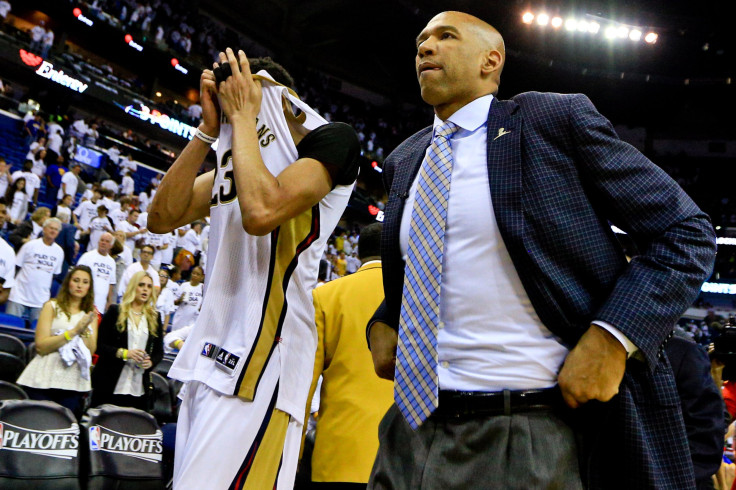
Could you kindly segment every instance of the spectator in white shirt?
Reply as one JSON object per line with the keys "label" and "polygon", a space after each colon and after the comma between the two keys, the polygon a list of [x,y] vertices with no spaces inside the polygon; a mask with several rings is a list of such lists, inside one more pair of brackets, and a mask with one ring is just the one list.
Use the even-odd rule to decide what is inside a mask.
{"label": "spectator in white shirt", "polygon": [[[16,255],[14,249],[0,236],[0,305],[7,302],[10,291],[14,284],[14,279],[16,271]],[[0,199],[0,229],[2,229],[8,219],[7,208],[4,199]]]}
{"label": "spectator in white shirt", "polygon": [[119,229],[125,233],[125,243],[131,250],[135,250],[136,246],[136,241],[142,237],[140,236],[148,231],[145,227],[140,227],[137,223],[139,216],[139,211],[135,209],[131,209],[128,214],[127,219],[119,224]]}
{"label": "spectator in white shirt", "polygon": [[115,300],[116,268],[115,261],[109,254],[111,248],[114,242],[114,238],[111,233],[105,232],[100,237],[98,241],[97,249],[89,251],[82,255],[77,264],[88,266],[92,271],[94,290],[94,302],[97,309],[100,313],[104,313],[106,310]]}
{"label": "spectator in white shirt", "polygon": [[128,267],[124,273],[122,278],[118,286],[118,298],[122,297],[132,276],[139,271],[144,271],[149,273],[153,279],[154,289],[158,292],[160,289],[160,281],[157,270],[150,265],[154,254],[154,249],[149,245],[143,245],[141,249],[139,262],[135,262]]}
{"label": "spectator in white shirt", "polygon": [[70,134],[75,137],[76,137],[78,141],[82,141],[86,135],[89,128],[84,120],[80,118],[73,123],[70,128]]}
{"label": "spectator in white shirt", "polygon": [[114,223],[117,230],[120,223],[127,220],[128,214],[131,208],[132,198],[129,196],[124,196],[120,198],[119,203],[120,207],[111,211],[108,215],[113,219],[113,223]]}
{"label": "spectator in white shirt", "polygon": [[13,173],[12,176],[13,182],[22,176],[25,180],[25,190],[29,198],[29,202],[37,203],[38,196],[38,192],[41,182],[40,178],[32,171],[33,166],[33,162],[29,160],[26,160],[23,165],[23,170],[19,170]]}
{"label": "spectator in white shirt", "polygon": [[112,233],[114,230],[114,225],[111,219],[107,216],[108,210],[105,204],[100,204],[97,208],[98,216],[91,220],[89,226],[89,241],[87,251],[94,250],[99,241],[99,239],[104,232]]}
{"label": "spectator in white shirt", "polygon": [[188,113],[191,123],[198,123],[202,116],[202,108],[197,102],[188,107]]}
{"label": "spectator in white shirt", "polygon": [[54,32],[49,28],[47,28],[43,36],[42,43],[42,50],[41,57],[46,58],[49,52],[53,45],[54,41]]}
{"label": "spectator in white shirt", "polygon": [[42,136],[41,136],[29,146],[29,150],[25,158],[29,160],[34,160],[36,154],[42,150],[46,149],[47,145],[47,138]]}
{"label": "spectator in white shirt", "polygon": [[4,158],[0,156],[0,197],[5,195],[9,185],[12,183],[12,179],[10,171],[11,167]]}
{"label": "spectator in white shirt", "polygon": [[49,161],[56,161],[57,157],[62,154],[63,138],[59,132],[55,131],[54,133],[49,133],[47,145],[47,149],[53,152],[51,156]]}
{"label": "spectator in white shirt", "polygon": [[39,54],[42,52],[43,40],[46,31],[42,25],[35,25],[30,31],[31,43],[29,48],[31,52],[35,54]]}
{"label": "spectator in white shirt", "polygon": [[201,221],[196,221],[191,224],[191,229],[187,231],[182,242],[181,247],[189,252],[194,256],[197,252],[201,250],[201,235],[203,224]]}
{"label": "spectator in white shirt", "polygon": [[110,160],[117,165],[120,159],[120,152],[119,148],[115,145],[112,146],[106,150],[106,152]]}
{"label": "spectator in white shirt", "polygon": [[42,238],[30,240],[21,247],[16,259],[16,264],[20,269],[15,279],[15,285],[11,290],[6,312],[17,317],[28,317],[31,322],[37,320],[42,306],[50,297],[50,290],[54,274],[61,274],[64,257],[63,249],[55,241],[63,224],[56,218],[49,218],[44,222]]}
{"label": "spectator in white shirt", "polygon": [[52,211],[52,216],[53,216],[59,219],[64,223],[73,223],[76,227],[77,223],[76,217],[73,213],[71,206],[73,202],[73,197],[67,194],[59,201],[57,205]]}
{"label": "spectator in white shirt", "polygon": [[130,171],[123,172],[123,176],[120,188],[120,194],[124,196],[129,196],[134,194],[135,190],[135,182],[131,175]]}
{"label": "spectator in white shirt", "polygon": [[80,174],[82,169],[80,163],[74,163],[70,172],[66,172],[62,177],[60,187],[57,195],[57,199],[60,199],[66,195],[71,195],[74,199],[77,192],[79,181],[78,177]]}
{"label": "spectator in white shirt", "polygon": [[9,13],[10,13],[11,9],[11,4],[6,0],[0,0],[0,24],[5,22]]}
{"label": "spectator in white shirt", "polygon": [[204,279],[204,273],[202,268],[198,266],[192,269],[190,282],[184,283],[181,287],[181,294],[174,303],[178,307],[172,323],[172,331],[190,325],[195,324],[198,318],[203,298],[204,290],[202,282]]}
{"label": "spectator in white shirt", "polygon": [[126,170],[126,169],[132,173],[135,173],[137,169],[137,165],[129,153],[125,158],[120,159],[118,162],[119,171],[122,172]]}
{"label": "spectator in white shirt", "polygon": [[78,228],[82,231],[88,231],[90,221],[98,215],[97,208],[98,203],[101,198],[101,194],[99,190],[94,190],[91,199],[81,202],[74,211],[74,213],[77,217],[78,221]]}
{"label": "spectator in white shirt", "polygon": [[47,149],[42,148],[32,157],[32,167],[31,172],[32,172],[41,179],[45,176],[47,165],[46,167],[45,163],[47,156]]}

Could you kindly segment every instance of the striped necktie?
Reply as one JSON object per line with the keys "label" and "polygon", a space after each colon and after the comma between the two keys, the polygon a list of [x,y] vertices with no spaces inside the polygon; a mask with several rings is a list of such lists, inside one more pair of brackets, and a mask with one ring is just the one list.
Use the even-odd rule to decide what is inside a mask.
{"label": "striped necktie", "polygon": [[439,321],[440,295],[444,238],[453,161],[450,140],[460,128],[451,122],[446,122],[436,130],[434,139],[421,166],[410,223],[409,240],[402,300],[395,376],[394,397],[398,408],[414,430],[438,407],[438,373],[437,334]]}

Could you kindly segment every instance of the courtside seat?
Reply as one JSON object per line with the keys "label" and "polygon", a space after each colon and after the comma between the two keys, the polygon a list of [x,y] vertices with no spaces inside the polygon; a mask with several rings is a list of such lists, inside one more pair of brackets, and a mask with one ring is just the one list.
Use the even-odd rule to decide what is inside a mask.
{"label": "courtside seat", "polygon": [[19,377],[26,365],[25,359],[5,352],[0,352],[0,380],[8,381],[14,383]]}
{"label": "courtside seat", "polygon": [[4,313],[0,313],[0,325],[4,325],[19,328],[26,328],[26,321],[22,318],[18,317]]}
{"label": "courtside seat", "polygon": [[157,373],[161,375],[167,379],[169,370],[173,363],[173,361],[165,357],[153,368],[152,372]]}
{"label": "courtside seat", "polygon": [[85,470],[88,474],[86,487],[90,490],[112,489],[121,490],[144,490],[163,489],[165,486],[162,463],[162,433],[153,416],[140,410],[109,405],[88,410],[88,416],[83,423],[82,438],[85,457]]}
{"label": "courtside seat", "polygon": [[18,338],[10,334],[0,333],[0,352],[4,352],[15,355],[17,357],[24,359],[27,357],[26,348],[24,343]]}
{"label": "courtside seat", "polygon": [[170,385],[165,377],[158,373],[152,371],[151,378],[153,388],[151,395],[153,402],[153,407],[151,412],[159,423],[165,423],[174,421],[174,404],[171,395]]}
{"label": "courtside seat", "polygon": [[9,400],[25,400],[29,398],[24,389],[15,384],[5,381],[0,381],[0,401]]}
{"label": "courtside seat", "polygon": [[79,477],[80,460],[79,455],[80,442],[79,437],[79,427],[75,418],[71,411],[53,402],[25,400],[9,400],[0,403],[0,487],[4,490],[75,490],[80,488]]}

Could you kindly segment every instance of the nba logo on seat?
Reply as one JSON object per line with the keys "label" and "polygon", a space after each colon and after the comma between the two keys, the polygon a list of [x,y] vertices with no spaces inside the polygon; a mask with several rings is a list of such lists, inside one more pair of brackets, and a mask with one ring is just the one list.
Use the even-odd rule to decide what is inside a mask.
{"label": "nba logo on seat", "polygon": [[90,450],[93,451],[99,451],[101,443],[101,431],[99,426],[92,426],[89,428]]}

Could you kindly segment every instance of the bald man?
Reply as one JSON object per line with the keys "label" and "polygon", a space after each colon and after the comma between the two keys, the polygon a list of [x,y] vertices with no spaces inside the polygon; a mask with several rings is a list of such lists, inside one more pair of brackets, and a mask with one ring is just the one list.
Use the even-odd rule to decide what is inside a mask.
{"label": "bald man", "polygon": [[104,232],[100,237],[96,249],[88,251],[80,257],[77,265],[84,265],[89,266],[92,272],[95,297],[95,305],[100,313],[104,313],[109,305],[115,303],[116,264],[114,259],[109,254],[115,239],[112,234],[108,232]]}
{"label": "bald man", "polygon": [[[708,218],[673,180],[631,146],[619,140],[612,127],[583,94],[522,93],[505,102],[496,98],[506,54],[501,34],[482,20],[460,12],[444,12],[433,18],[416,38],[416,70],[423,100],[435,108],[434,124],[407,139],[386,159],[383,175],[388,196],[382,239],[385,299],[368,326],[367,334],[377,374],[394,381],[394,404],[379,426],[380,447],[368,487],[377,489],[518,488],[694,488],[693,472],[672,371],[663,350],[677,319],[695,298],[714,265],[715,237]],[[608,222],[628,231],[644,252],[627,263]]]}

